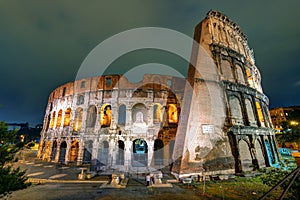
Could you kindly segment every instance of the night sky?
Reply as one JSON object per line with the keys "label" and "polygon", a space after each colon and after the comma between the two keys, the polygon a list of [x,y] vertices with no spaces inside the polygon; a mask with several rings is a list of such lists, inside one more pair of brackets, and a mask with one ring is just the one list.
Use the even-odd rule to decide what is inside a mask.
{"label": "night sky", "polygon": [[[264,0],[241,1],[199,0],[188,1],[170,0],[133,1],[129,0],[112,1],[43,1],[37,0],[17,1],[12,0],[8,1],[0,1],[0,64],[1,68],[0,119],[9,122],[28,122],[32,126],[42,123],[48,98],[51,91],[60,85],[74,80],[81,64],[90,51],[100,43],[110,37],[123,31],[141,27],[161,27],[176,30],[193,38],[194,27],[205,17],[207,12],[211,9],[217,10],[223,13],[239,25],[242,30],[248,37],[249,46],[254,49],[256,64],[262,74],[262,86],[264,91],[270,99],[270,107],[300,105],[300,73],[299,69],[300,37],[300,19],[299,15],[300,1],[296,0]],[[121,57],[110,65],[108,72],[115,73],[122,73],[132,67],[146,63],[160,63],[164,65],[177,67],[184,64],[186,69],[187,63],[171,53],[155,50],[140,50]]]}

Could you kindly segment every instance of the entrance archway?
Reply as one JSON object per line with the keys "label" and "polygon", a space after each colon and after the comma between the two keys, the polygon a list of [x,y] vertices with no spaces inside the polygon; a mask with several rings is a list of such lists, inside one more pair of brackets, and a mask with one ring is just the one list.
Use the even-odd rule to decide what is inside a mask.
{"label": "entrance archway", "polygon": [[65,161],[65,157],[66,153],[67,143],[64,141],[63,141],[60,146],[60,151],[59,162],[64,163]]}
{"label": "entrance archway", "polygon": [[157,138],[154,142],[154,165],[162,165],[164,164],[163,160],[164,162],[164,148],[163,150],[164,145],[162,140],[158,139]]}
{"label": "entrance archway", "polygon": [[146,167],[148,162],[148,146],[145,140],[141,139],[137,139],[133,141],[133,151],[132,166],[135,167]]}
{"label": "entrance archway", "polygon": [[84,147],[83,162],[83,164],[89,164],[91,163],[92,153],[93,146],[93,142],[94,141],[90,140],[86,142],[85,141]]}
{"label": "entrance archway", "polygon": [[58,142],[54,141],[52,146],[52,150],[51,159],[53,162],[55,159],[56,154],[57,150],[57,143]]}
{"label": "entrance archway", "polygon": [[77,161],[79,148],[79,142],[76,140],[74,140],[71,145],[70,152],[70,159],[71,163],[73,161]]}

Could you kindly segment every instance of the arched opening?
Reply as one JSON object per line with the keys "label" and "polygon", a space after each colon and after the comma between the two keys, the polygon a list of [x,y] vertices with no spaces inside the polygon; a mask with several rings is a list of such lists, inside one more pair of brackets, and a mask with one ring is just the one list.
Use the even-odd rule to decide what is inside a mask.
{"label": "arched opening", "polygon": [[163,116],[162,112],[162,108],[161,104],[157,103],[156,103],[153,108],[153,122],[156,123],[162,122],[162,118]]}
{"label": "arched opening", "polygon": [[221,66],[224,79],[228,81],[232,81],[232,82],[234,81],[233,72],[230,62],[226,60],[222,60],[221,62]]}
{"label": "arched opening", "polygon": [[269,162],[269,163],[271,167],[274,163],[275,165],[275,160],[273,156],[271,147],[269,142],[266,138],[265,143],[266,149]]}
{"label": "arched opening", "polygon": [[244,73],[243,75],[242,67],[240,65],[236,65],[236,70],[237,78],[237,82],[241,84],[245,84]]}
{"label": "arched opening", "polygon": [[74,124],[73,127],[74,131],[80,131],[82,126],[82,121],[83,109],[79,107],[79,108],[76,109],[75,114]]}
{"label": "arched opening", "polygon": [[60,152],[59,161],[60,163],[64,163],[65,161],[65,157],[66,153],[67,143],[64,141],[63,141],[60,146]]}
{"label": "arched opening", "polygon": [[124,153],[125,146],[123,141],[119,140],[118,143],[118,150],[116,160],[116,164],[119,165],[124,165],[124,155],[125,151]]}
{"label": "arched opening", "polygon": [[256,107],[259,121],[260,121],[261,126],[265,126],[265,122],[262,109],[260,104],[258,100],[254,103],[256,103]]}
{"label": "arched opening", "polygon": [[145,105],[140,103],[136,104],[135,104],[132,109],[132,119],[134,123],[147,123],[147,109]]}
{"label": "arched opening", "polygon": [[64,111],[60,110],[59,110],[57,118],[56,127],[57,128],[61,126],[62,120],[62,112]]}
{"label": "arched opening", "polygon": [[93,128],[95,126],[97,115],[97,110],[96,106],[93,105],[89,107],[87,115],[86,126],[88,128]]}
{"label": "arched opening", "polygon": [[143,167],[147,166],[148,160],[148,147],[146,141],[145,141],[142,139],[137,139],[133,141],[133,151],[132,166],[135,167]]}
{"label": "arched opening", "polygon": [[240,140],[242,141],[239,141],[239,152],[241,156],[240,157],[242,168],[243,171],[247,171],[252,170],[251,165],[252,167],[252,159],[251,154],[250,152],[248,143],[244,140]]}
{"label": "arched opening", "polygon": [[87,141],[84,144],[84,149],[83,160],[83,164],[89,164],[91,163],[92,153],[93,145],[93,141],[91,140]]}
{"label": "arched opening", "polygon": [[56,115],[55,117],[56,113],[55,110],[52,114],[52,117],[50,123],[50,128],[53,128],[54,126],[55,119]]}
{"label": "arched opening", "polygon": [[233,96],[230,96],[229,103],[231,115],[232,123],[237,125],[242,124],[243,124],[243,119],[241,105],[240,101],[237,97]]}
{"label": "arched opening", "polygon": [[46,127],[45,128],[47,132],[50,126],[51,120],[51,115],[49,114],[47,118]]}
{"label": "arched opening", "polygon": [[77,98],[77,103],[75,104],[80,105],[84,104],[84,96],[83,95],[79,95]]}
{"label": "arched opening", "polygon": [[119,108],[118,123],[120,125],[125,125],[126,123],[126,107],[125,105],[121,105]]}
{"label": "arched opening", "polygon": [[249,86],[253,88],[255,88],[253,79],[252,75],[252,71],[251,73],[250,69],[246,68],[246,73],[248,81]]}
{"label": "arched opening", "polygon": [[100,143],[100,146],[98,150],[98,161],[100,162],[100,166],[104,166],[108,164],[109,150],[109,143],[106,141],[102,141],[104,142]]}
{"label": "arched opening", "polygon": [[171,123],[178,123],[178,112],[177,108],[175,104],[168,104],[168,122]]}
{"label": "arched opening", "polygon": [[251,101],[249,99],[245,99],[245,102],[247,114],[250,125],[256,125],[256,122],[253,110],[253,107]]}
{"label": "arched opening", "polygon": [[73,161],[77,161],[79,149],[79,142],[77,140],[73,140],[75,141],[72,141],[70,151],[70,159],[71,163]]}
{"label": "arched opening", "polygon": [[55,159],[56,154],[57,150],[57,143],[58,142],[54,141],[52,147],[51,160],[54,161]]}
{"label": "arched opening", "polygon": [[154,142],[154,164],[157,165],[163,165],[164,163],[164,148],[163,148],[164,146],[163,141],[159,139],[156,139]]}
{"label": "arched opening", "polygon": [[101,114],[100,125],[103,127],[109,127],[111,123],[112,114],[111,111],[111,105],[107,104],[104,104],[101,108]]}
{"label": "arched opening", "polygon": [[256,151],[258,163],[259,167],[261,168],[266,166],[265,161],[265,159],[263,155],[262,146],[260,142],[256,139],[254,144]]}
{"label": "arched opening", "polygon": [[64,122],[64,127],[65,127],[70,125],[71,113],[71,108],[69,108],[65,111]]}

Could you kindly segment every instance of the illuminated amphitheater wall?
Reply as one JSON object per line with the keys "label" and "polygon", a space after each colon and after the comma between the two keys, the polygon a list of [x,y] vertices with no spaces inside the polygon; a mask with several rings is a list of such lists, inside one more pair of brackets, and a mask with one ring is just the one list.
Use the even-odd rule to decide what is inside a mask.
{"label": "illuminated amphitheater wall", "polygon": [[81,164],[85,163],[105,169],[116,169],[124,171],[145,171],[170,165],[172,173],[177,177],[194,175],[239,173],[264,167],[277,165],[280,158],[268,109],[269,101],[261,86],[261,75],[255,63],[253,52],[249,47],[246,37],[237,24],[218,11],[209,11],[205,19],[196,26],[193,39],[200,44],[193,46],[191,57],[191,62],[186,80],[169,76],[153,75],[145,75],[140,83],[131,83],[125,78],[119,75],[96,77],[80,80],[60,86],[51,93],[46,111],[38,157],[50,161]]}
{"label": "illuminated amphitheater wall", "polygon": [[184,79],[169,76],[153,75],[145,75],[140,83],[131,83],[124,77],[117,75],[105,76],[88,78],[65,84],[55,89],[50,95],[46,111],[38,156],[44,160],[76,165],[89,164],[98,169],[93,170],[115,169],[125,171],[144,171],[151,168],[159,168],[169,165],[172,161],[172,155],[176,133],[180,112],[180,106],[185,84]]}

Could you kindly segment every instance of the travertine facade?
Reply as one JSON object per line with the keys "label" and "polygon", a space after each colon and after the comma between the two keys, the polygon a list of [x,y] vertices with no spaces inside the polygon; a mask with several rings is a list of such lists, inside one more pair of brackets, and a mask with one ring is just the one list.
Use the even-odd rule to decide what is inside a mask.
{"label": "travertine facade", "polygon": [[180,106],[184,88],[185,81],[181,78],[157,75],[145,75],[142,81],[138,83],[130,83],[125,77],[117,75],[111,75],[84,79],[62,85],[53,91],[50,95],[46,112],[38,157],[50,161],[60,162],[69,164],[74,163],[79,165],[83,163],[91,164],[96,170],[115,169],[125,171],[137,171],[141,172],[163,167],[172,163],[172,154],[180,111]]}
{"label": "travertine facade", "polygon": [[174,164],[172,170],[174,174],[180,177],[190,174],[205,174],[240,172],[266,166],[275,165],[279,159],[278,152],[268,108],[268,98],[263,94],[260,74],[255,64],[253,52],[248,46],[247,39],[238,26],[222,13],[215,11],[210,11],[205,19],[195,27],[194,40],[199,43],[193,47],[188,76],[188,83],[185,92],[182,109],[174,150],[174,156],[181,155]]}
{"label": "travertine facade", "polygon": [[187,80],[168,76],[154,75],[146,75],[140,83],[132,84],[126,78],[117,75],[96,77],[79,80],[64,85],[54,90],[50,95],[45,117],[38,156],[43,159],[67,163],[74,162],[78,164],[87,163],[106,169],[112,168],[124,171],[145,171],[166,166],[171,164],[172,173],[178,177],[188,176],[194,174],[238,173],[266,166],[276,165],[279,160],[278,152],[268,108],[268,98],[263,94],[260,74],[255,64],[253,53],[247,43],[247,39],[238,26],[224,15],[216,11],[210,11],[202,22],[196,26],[194,40],[199,43],[193,47]]}

